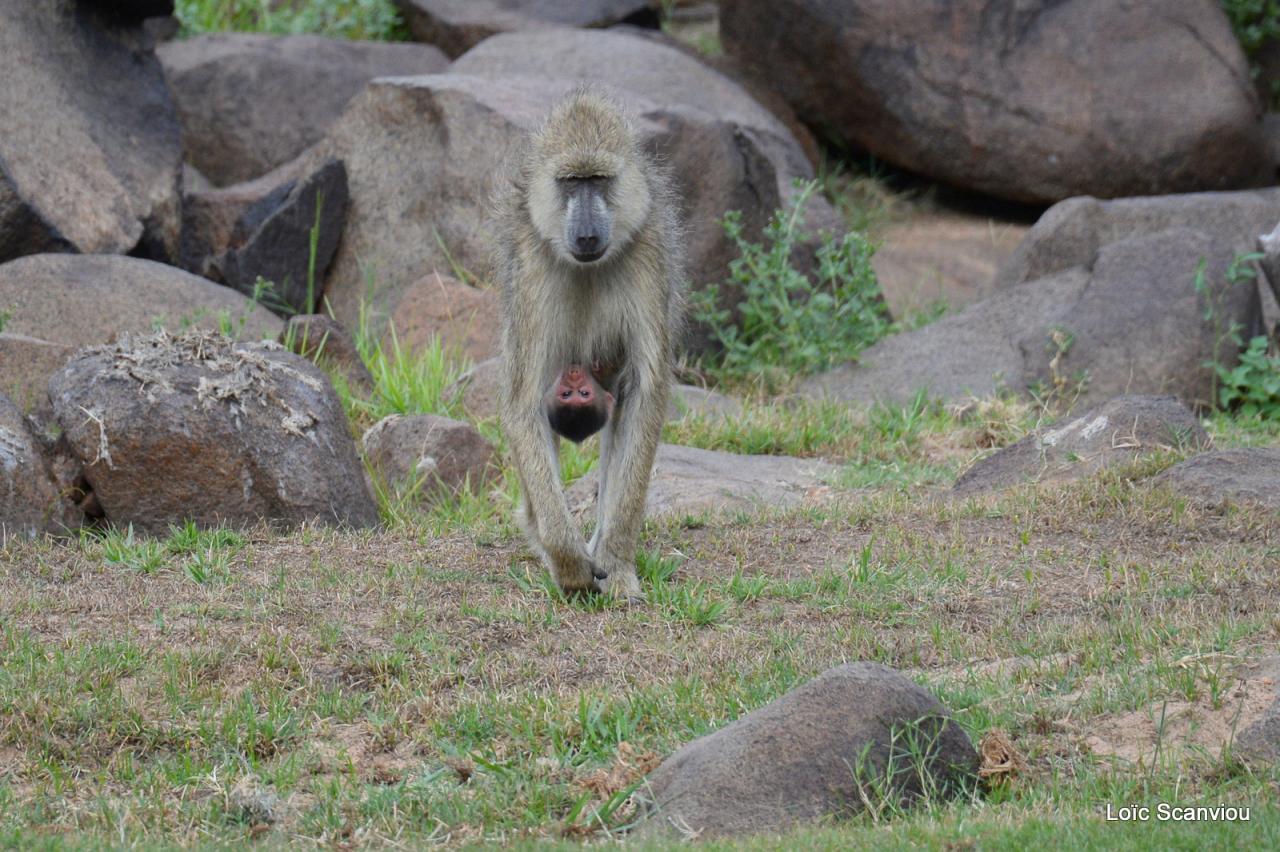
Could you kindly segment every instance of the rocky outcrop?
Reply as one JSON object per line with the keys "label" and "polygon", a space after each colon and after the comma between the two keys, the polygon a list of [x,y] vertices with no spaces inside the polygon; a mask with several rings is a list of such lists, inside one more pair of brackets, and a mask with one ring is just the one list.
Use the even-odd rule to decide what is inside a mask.
{"label": "rocky outcrop", "polygon": [[1235,253],[1254,251],[1258,236],[1271,230],[1280,220],[1280,188],[1233,192],[1212,192],[1118,199],[1107,201],[1085,197],[1069,199],[1051,207],[1033,226],[1000,269],[994,287],[1001,289],[1075,267],[1090,265],[1101,249],[1112,243],[1176,228],[1191,228],[1204,233]]}
{"label": "rocky outcrop", "polygon": [[259,296],[267,306],[283,313],[311,313],[320,307],[324,276],[336,250],[344,224],[348,198],[346,173],[341,161],[330,160],[304,179],[283,183],[258,202],[247,206],[241,213],[232,229],[226,249],[205,259],[200,273],[247,295],[258,296],[260,283],[270,285],[269,290]]}
{"label": "rocky outcrop", "polygon": [[[922,388],[938,399],[955,401],[991,395],[998,390],[1058,392],[1087,406],[1123,394],[1174,394],[1189,405],[1211,402],[1214,375],[1205,363],[1215,359],[1231,364],[1238,353],[1223,332],[1232,322],[1247,330],[1260,324],[1257,287],[1237,286],[1225,275],[1235,256],[1228,245],[1198,231],[1176,228],[1107,244],[1084,266],[1076,266],[1006,289],[923,328],[891,336],[862,352],[858,361],[804,381],[801,395],[867,402],[878,400],[904,402]],[[1204,262],[1204,293],[1197,291],[1196,273]]]}

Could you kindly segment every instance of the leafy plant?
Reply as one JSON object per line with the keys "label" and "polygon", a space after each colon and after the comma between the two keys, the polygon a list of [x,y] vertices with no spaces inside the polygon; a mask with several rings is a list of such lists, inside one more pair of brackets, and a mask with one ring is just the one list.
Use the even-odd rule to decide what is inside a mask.
{"label": "leafy plant", "polygon": [[789,374],[810,374],[851,358],[888,332],[891,325],[870,260],[874,249],[864,236],[852,231],[840,239],[826,238],[816,254],[817,268],[812,280],[792,264],[803,221],[802,208],[818,185],[813,181],[801,185],[789,211],[777,210],[763,233],[764,243],[749,242],[744,235],[740,211],[730,211],[722,221],[727,235],[737,248],[740,256],[731,262],[728,286],[742,293],[735,311],[720,307],[721,286],[711,285],[694,297],[693,314],[710,328],[723,349],[714,371],[729,379],[743,379],[763,373],[766,386],[780,385]]}
{"label": "leafy plant", "polygon": [[1251,338],[1246,348],[1240,353],[1237,365],[1229,368],[1217,361],[1213,365],[1219,383],[1218,392],[1218,403],[1222,408],[1236,411],[1244,417],[1280,420],[1280,353],[1265,334]]}
{"label": "leafy plant", "polygon": [[[1256,79],[1262,71],[1258,58],[1265,46],[1280,39],[1280,0],[1220,0],[1220,4],[1225,12],[1249,62],[1251,76]],[[1272,80],[1267,95],[1272,107],[1280,102],[1280,81]]]}
{"label": "leafy plant", "polygon": [[[1193,286],[1204,301],[1203,319],[1214,326],[1213,357],[1203,365],[1213,371],[1213,396],[1222,408],[1232,408],[1251,399],[1253,412],[1269,417],[1274,415],[1263,413],[1271,407],[1257,408],[1258,403],[1267,398],[1266,382],[1268,339],[1264,336],[1251,340],[1247,350],[1242,337],[1243,327],[1234,320],[1224,323],[1222,303],[1232,287],[1253,282],[1258,274],[1252,263],[1264,257],[1260,252],[1238,253],[1226,269],[1227,287],[1216,297],[1206,275],[1207,262],[1202,258],[1196,267]],[[1233,367],[1224,363],[1224,354],[1240,352],[1238,364]],[[1253,360],[1246,365],[1245,359],[1251,352]]]}
{"label": "leafy plant", "polygon": [[1280,0],[1219,0],[1244,51],[1252,59],[1268,41],[1280,39]]}

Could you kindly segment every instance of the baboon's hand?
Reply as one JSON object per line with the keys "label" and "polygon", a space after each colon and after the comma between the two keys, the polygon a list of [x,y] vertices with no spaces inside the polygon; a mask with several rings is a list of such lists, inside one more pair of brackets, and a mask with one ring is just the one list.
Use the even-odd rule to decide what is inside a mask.
{"label": "baboon's hand", "polygon": [[567,591],[599,589],[599,584],[606,581],[607,575],[598,562],[590,557],[580,543],[575,547],[547,548],[547,553],[555,580],[562,590]]}

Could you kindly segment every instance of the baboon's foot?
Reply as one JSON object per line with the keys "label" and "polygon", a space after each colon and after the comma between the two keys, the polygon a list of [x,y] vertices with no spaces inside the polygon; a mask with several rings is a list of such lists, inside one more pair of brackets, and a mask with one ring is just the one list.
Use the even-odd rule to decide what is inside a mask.
{"label": "baboon's foot", "polygon": [[608,576],[600,584],[600,590],[604,593],[633,605],[643,605],[646,601],[633,565],[614,565],[608,571]]}

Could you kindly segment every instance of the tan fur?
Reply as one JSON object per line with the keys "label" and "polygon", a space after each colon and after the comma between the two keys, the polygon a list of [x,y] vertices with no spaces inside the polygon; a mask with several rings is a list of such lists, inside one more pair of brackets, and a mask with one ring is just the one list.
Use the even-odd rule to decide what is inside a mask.
{"label": "tan fur", "polygon": [[[613,101],[596,92],[579,90],[557,106],[531,138],[508,191],[498,201],[495,273],[502,286],[504,317],[503,355],[506,398],[500,414],[524,491],[524,524],[530,540],[564,590],[593,587],[593,565],[609,573],[602,588],[630,599],[640,595],[635,556],[653,460],[665,416],[675,345],[682,315],[682,243],[670,176],[640,145],[632,123]],[[600,488],[596,534],[585,544],[568,511],[559,476],[557,439],[551,433],[542,403],[547,388],[567,365],[598,362],[618,364],[615,414],[601,434]],[[612,236],[603,258],[586,266],[575,261],[564,244],[564,213],[557,178],[608,177],[606,204],[612,216]]]}

